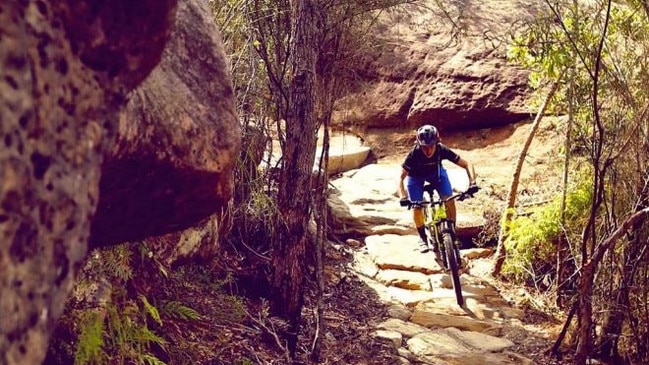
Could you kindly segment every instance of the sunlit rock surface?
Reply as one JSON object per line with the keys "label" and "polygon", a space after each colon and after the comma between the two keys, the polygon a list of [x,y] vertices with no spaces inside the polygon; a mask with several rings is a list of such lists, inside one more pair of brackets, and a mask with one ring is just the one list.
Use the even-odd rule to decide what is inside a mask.
{"label": "sunlit rock surface", "polygon": [[521,25],[538,14],[541,3],[530,0],[498,1],[471,0],[458,2],[430,0],[422,6],[410,5],[406,15],[391,13],[380,18],[377,34],[381,40],[366,49],[365,61],[355,74],[361,81],[355,90],[337,105],[336,124],[361,127],[412,127],[427,123],[435,124],[443,131],[456,129],[481,128],[507,124],[529,118],[532,111],[525,103],[529,98],[528,73],[506,59],[506,42]]}

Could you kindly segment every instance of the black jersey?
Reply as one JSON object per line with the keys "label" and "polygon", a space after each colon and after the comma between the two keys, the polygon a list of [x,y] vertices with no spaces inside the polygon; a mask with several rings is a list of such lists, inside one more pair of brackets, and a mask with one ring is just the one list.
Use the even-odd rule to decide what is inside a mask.
{"label": "black jersey", "polygon": [[460,156],[458,155],[442,143],[438,143],[434,154],[429,158],[424,154],[419,145],[416,145],[406,158],[402,166],[408,173],[409,176],[422,178],[433,174],[433,176],[438,176],[441,165],[441,161],[445,159],[455,163],[460,159]]}

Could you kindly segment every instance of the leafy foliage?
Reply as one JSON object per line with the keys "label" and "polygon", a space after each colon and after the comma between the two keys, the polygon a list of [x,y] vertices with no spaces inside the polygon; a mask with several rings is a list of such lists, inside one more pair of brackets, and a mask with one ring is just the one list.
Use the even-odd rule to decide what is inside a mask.
{"label": "leafy foliage", "polygon": [[89,310],[82,313],[80,317],[80,322],[81,332],[79,336],[78,344],[75,356],[75,365],[91,363],[93,360],[101,358],[103,350],[104,317],[97,311],[91,311]]}
{"label": "leafy foliage", "polygon": [[124,363],[132,361],[138,364],[144,364],[151,361],[155,356],[151,353],[151,346],[155,344],[163,348],[166,342],[162,337],[154,333],[149,327],[147,323],[147,313],[151,312],[139,306],[136,301],[121,297],[118,293],[117,305],[109,305],[107,311],[105,340],[106,350],[112,359],[119,359],[120,363]]}
{"label": "leafy foliage", "polygon": [[65,341],[65,338],[55,339],[51,345],[48,363],[65,363],[64,359],[57,362],[51,359],[63,359],[73,357],[75,365],[92,364],[165,364],[162,358],[167,357],[167,347],[170,342],[161,335],[170,319],[177,318],[188,321],[198,321],[201,317],[199,313],[180,301],[162,300],[158,306],[157,300],[142,282],[149,280],[169,280],[169,275],[166,268],[160,267],[161,263],[150,255],[133,255],[138,252],[146,252],[140,243],[127,243],[108,248],[94,250],[89,256],[75,287],[75,299],[69,303],[61,322],[79,329],[75,337],[76,348],[73,355],[60,354],[56,351],[70,351],[63,346],[57,345],[57,341]]}
{"label": "leafy foliage", "polygon": [[109,359],[118,363],[155,364],[164,363],[150,352],[153,345],[163,348],[166,342],[162,337],[156,334],[149,328],[148,319],[152,319],[157,325],[162,325],[162,321],[156,307],[151,304],[144,294],[136,294],[135,298],[131,298],[125,289],[133,279],[133,245],[123,244],[107,249],[101,249],[91,254],[86,270],[96,275],[108,277],[113,288],[108,299],[99,298],[99,307],[93,307],[79,310],[79,316],[82,320],[81,331],[78,340],[75,358],[75,364],[105,364]]}
{"label": "leafy foliage", "polygon": [[161,311],[167,315],[173,318],[177,318],[187,320],[198,320],[202,317],[197,311],[185,305],[180,302],[171,300],[163,303],[161,307]]}
{"label": "leafy foliage", "polygon": [[143,307],[145,311],[154,321],[160,325],[162,325],[162,321],[159,314],[158,310],[155,306],[151,305],[145,296],[139,293],[138,297],[142,303]]}
{"label": "leafy foliage", "polygon": [[130,280],[133,276],[133,272],[131,264],[132,252],[128,245],[122,244],[110,249],[96,251],[95,255],[90,255],[97,259],[91,261],[91,265],[96,265],[100,273],[105,275],[114,280],[124,282]]}
{"label": "leafy foliage", "polygon": [[556,242],[571,231],[573,235],[572,239],[578,239],[578,228],[587,217],[589,207],[592,202],[592,190],[584,178],[567,196],[565,211],[566,219],[570,226],[561,226],[561,206],[560,197],[556,197],[552,202],[534,210],[530,215],[521,215],[511,221],[509,234],[505,242],[509,256],[503,268],[503,273],[511,275],[517,280],[533,284],[544,278],[548,271],[553,269],[556,251]]}
{"label": "leafy foliage", "polygon": [[[646,362],[649,357],[649,347],[642,342],[637,323],[644,314],[634,308],[645,301],[647,294],[646,285],[636,285],[638,271],[644,270],[649,263],[644,253],[647,246],[639,237],[646,237],[646,223],[631,227],[620,243],[604,255],[594,255],[608,236],[619,227],[623,218],[647,205],[647,192],[649,143],[648,95],[649,71],[646,66],[649,55],[649,7],[644,1],[546,1],[547,13],[539,16],[526,33],[517,36],[509,55],[531,69],[530,84],[542,91],[548,80],[556,80],[561,73],[564,81],[551,108],[554,113],[566,113],[573,123],[568,135],[570,144],[567,152],[571,162],[580,157],[587,158],[591,173],[586,183],[591,186],[591,203],[584,211],[587,217],[568,224],[581,234],[571,245],[577,269],[589,262],[588,276],[580,271],[578,302],[578,345],[575,363],[584,363],[589,351],[599,351],[597,355],[613,363],[619,363],[623,356],[634,355],[637,363]],[[624,337],[625,328],[631,328],[635,336]],[[632,287],[642,292],[641,296],[629,295]],[[593,328],[601,325],[603,330],[598,333]]]}

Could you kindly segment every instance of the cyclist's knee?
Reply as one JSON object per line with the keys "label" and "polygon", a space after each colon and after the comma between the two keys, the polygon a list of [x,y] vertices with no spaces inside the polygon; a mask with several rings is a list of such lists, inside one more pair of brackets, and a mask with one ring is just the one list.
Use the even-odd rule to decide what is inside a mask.
{"label": "cyclist's knee", "polygon": [[423,213],[422,208],[414,208],[413,211],[413,218],[416,225],[417,226],[422,226],[424,223],[424,217]]}

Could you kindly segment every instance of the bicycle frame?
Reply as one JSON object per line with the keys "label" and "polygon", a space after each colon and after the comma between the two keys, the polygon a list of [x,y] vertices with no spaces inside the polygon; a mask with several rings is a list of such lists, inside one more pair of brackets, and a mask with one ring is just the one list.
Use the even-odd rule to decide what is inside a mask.
{"label": "bicycle frame", "polygon": [[[434,239],[438,246],[441,247],[442,242],[441,237],[441,233],[447,231],[451,232],[453,236],[455,236],[451,222],[448,218],[444,201],[440,199],[433,199],[433,194],[431,191],[427,191],[430,200],[422,202],[424,206],[423,207],[425,220],[424,224],[431,229],[433,234],[431,238]],[[448,199],[454,199],[461,195],[456,195]]]}
{"label": "bicycle frame", "polygon": [[464,300],[462,293],[460,277],[461,257],[454,228],[454,222],[448,219],[445,203],[450,200],[456,199],[463,200],[474,195],[465,192],[454,195],[446,199],[434,199],[434,190],[430,187],[426,186],[424,190],[428,195],[429,201],[411,202],[409,207],[421,208],[423,210],[424,222],[430,242],[436,252],[442,260],[442,266],[451,272],[452,282],[458,305],[463,306]]}

